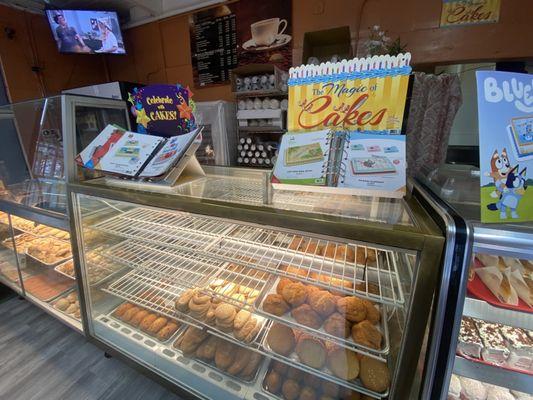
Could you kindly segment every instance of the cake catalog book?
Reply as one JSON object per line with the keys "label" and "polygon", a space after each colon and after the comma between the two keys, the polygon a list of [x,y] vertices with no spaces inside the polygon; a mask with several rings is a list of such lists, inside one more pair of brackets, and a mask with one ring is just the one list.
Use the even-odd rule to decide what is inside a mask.
{"label": "cake catalog book", "polygon": [[166,138],[127,131],[114,125],[108,125],[76,158],[77,164],[89,169],[101,171],[110,174],[133,178],[149,178],[156,179],[163,176],[187,154],[195,151],[201,141],[201,129],[196,129],[186,134]]}
{"label": "cake catalog book", "polygon": [[485,223],[496,223],[533,221],[533,180],[532,176],[533,170],[533,75],[527,74],[496,71],[476,71],[478,103],[480,170],[480,193],[481,221]]}
{"label": "cake catalog book", "polygon": [[314,132],[287,134],[283,136],[277,160],[273,172],[272,181],[274,188],[286,190],[306,190],[336,193],[381,196],[399,198],[405,196],[406,188],[405,135],[375,135],[356,132],[323,130]]}

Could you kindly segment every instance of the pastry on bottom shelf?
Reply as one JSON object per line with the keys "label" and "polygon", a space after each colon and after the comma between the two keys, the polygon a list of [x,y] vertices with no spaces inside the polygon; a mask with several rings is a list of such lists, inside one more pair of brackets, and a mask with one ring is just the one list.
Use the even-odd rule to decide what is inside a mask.
{"label": "pastry on bottom shelf", "polygon": [[384,392],[389,388],[390,382],[390,373],[387,364],[383,362],[367,356],[362,356],[360,362],[360,372],[359,376],[364,387],[375,392]]}
{"label": "pastry on bottom shelf", "polygon": [[242,347],[220,338],[209,334],[204,330],[193,327],[188,327],[177,339],[174,343],[173,347],[182,351],[184,356],[198,359],[232,376],[248,381],[252,380],[258,369],[263,358],[262,355],[244,347]]}
{"label": "pastry on bottom shelf", "polygon": [[295,351],[299,358],[302,363],[313,368],[317,369],[321,369],[325,365],[327,353],[325,345],[321,340],[307,334],[303,334],[298,338],[296,346]]}
{"label": "pastry on bottom shelf", "polygon": [[486,400],[488,392],[486,385],[476,380],[464,377],[459,377],[462,389],[461,394],[461,399],[466,400]]}
{"label": "pastry on bottom shelf", "polygon": [[72,317],[78,320],[81,320],[81,315],[78,297],[76,292],[74,291],[63,297],[57,300],[53,303],[53,307]]}
{"label": "pastry on bottom shelf", "polygon": [[359,360],[355,352],[349,350],[341,347],[334,346],[328,350],[327,361],[328,368],[332,371],[335,376],[345,380],[353,380],[358,377],[360,370]]}
{"label": "pastry on bottom shelf", "polygon": [[462,389],[460,381],[458,376],[452,373],[451,377],[448,392],[447,400],[460,400],[461,392]]}
{"label": "pastry on bottom shelf", "polygon": [[464,356],[479,359],[481,358],[481,351],[483,347],[481,339],[477,330],[475,322],[473,318],[469,317],[463,317],[461,321],[459,336],[458,338],[457,353]]}
{"label": "pastry on bottom shelf", "polygon": [[181,323],[144,308],[125,301],[113,311],[112,316],[121,321],[126,323],[131,326],[138,329],[162,342],[168,341],[181,325]]}
{"label": "pastry on bottom shelf", "polygon": [[[266,391],[284,399],[307,400],[353,400],[362,399],[359,393],[343,387],[333,382],[328,381],[313,374],[307,373],[273,360],[270,363],[262,385]],[[279,364],[286,365],[280,369]]]}

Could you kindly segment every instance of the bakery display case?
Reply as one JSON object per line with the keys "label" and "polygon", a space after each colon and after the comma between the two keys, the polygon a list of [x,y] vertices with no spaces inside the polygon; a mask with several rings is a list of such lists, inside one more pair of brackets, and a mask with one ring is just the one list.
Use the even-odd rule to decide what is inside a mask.
{"label": "bakery display case", "polygon": [[435,387],[434,398],[465,399],[489,398],[500,399],[533,399],[533,227],[532,223],[508,224],[484,224],[480,222],[479,187],[479,170],[466,166],[448,165],[432,171],[426,171],[424,184],[464,218],[470,227],[470,235],[463,263],[460,268],[461,280],[459,299],[455,310],[450,310],[450,320],[454,322],[448,345],[450,350],[448,354],[440,354],[443,362],[437,374],[444,380]]}
{"label": "bakery display case", "polygon": [[[0,148],[0,281],[13,289],[22,296],[79,332],[83,332],[75,271],[73,267],[69,218],[66,193],[66,182],[70,170],[75,172],[74,159],[79,147],[96,136],[109,122],[128,127],[127,111],[125,102],[79,96],[64,95],[2,106],[0,110],[0,134],[4,143]],[[87,213],[99,213],[100,203],[86,203]]]}
{"label": "bakery display case", "polygon": [[[74,258],[82,284],[81,302],[89,338],[112,354],[117,354],[142,367],[149,374],[197,397],[237,399],[317,398],[321,395],[336,398],[402,399],[417,395],[424,382],[426,340],[430,336],[432,313],[440,306],[435,302],[445,246],[444,219],[437,223],[426,209],[431,200],[416,189],[406,200],[391,200],[271,191],[263,172],[225,168],[206,168],[207,177],[165,191],[158,187],[116,188],[111,180],[97,179],[68,184],[76,252]],[[104,279],[90,279],[93,262],[98,259],[108,272]],[[86,211],[94,201],[103,205],[97,216]]]}

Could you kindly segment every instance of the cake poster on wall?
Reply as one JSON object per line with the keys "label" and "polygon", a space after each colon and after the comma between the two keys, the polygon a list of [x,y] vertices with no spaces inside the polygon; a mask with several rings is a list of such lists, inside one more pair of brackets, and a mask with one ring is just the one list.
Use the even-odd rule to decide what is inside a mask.
{"label": "cake poster on wall", "polygon": [[174,85],[151,85],[140,88],[133,88],[128,97],[128,101],[131,105],[129,110],[136,119],[137,127],[137,132],[152,134],[166,137],[180,135],[188,133],[196,128],[195,117],[194,119],[195,104],[192,99],[193,94],[189,87],[185,88],[178,84]]}
{"label": "cake poster on wall", "polygon": [[239,0],[239,1],[205,10],[191,15],[189,19],[193,74],[195,86],[200,87],[216,84],[224,84],[228,82],[230,77],[230,71],[239,65],[254,64],[275,64],[283,70],[288,70],[292,64],[292,6],[290,0],[271,0],[267,2],[259,2],[251,0]]}
{"label": "cake poster on wall", "polygon": [[443,0],[441,15],[440,26],[443,27],[490,23],[495,23],[499,21],[500,7],[500,0]]}
{"label": "cake poster on wall", "polygon": [[480,171],[480,187],[481,221],[487,223],[496,223],[533,221],[533,180],[532,176],[533,168],[533,75],[527,74],[492,71],[476,71],[478,104]]}

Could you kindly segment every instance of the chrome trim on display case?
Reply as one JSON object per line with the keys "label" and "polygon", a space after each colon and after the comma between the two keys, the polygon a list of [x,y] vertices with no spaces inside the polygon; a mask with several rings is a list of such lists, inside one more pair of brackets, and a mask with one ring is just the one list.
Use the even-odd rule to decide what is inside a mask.
{"label": "chrome trim on display case", "polygon": [[435,311],[432,330],[433,336],[429,339],[428,350],[426,357],[427,365],[423,380],[421,399],[443,399],[447,397],[449,381],[452,373],[452,368],[448,367],[455,354],[456,342],[462,313],[457,313],[456,309],[462,309],[464,297],[466,290],[466,278],[469,269],[464,267],[465,260],[469,260],[469,228],[463,219],[430,191],[424,183],[416,181],[414,186],[421,194],[435,212],[439,215],[443,223],[442,227],[446,234],[446,243],[443,258],[442,270],[440,276],[441,280],[438,292],[438,302],[433,305]]}

